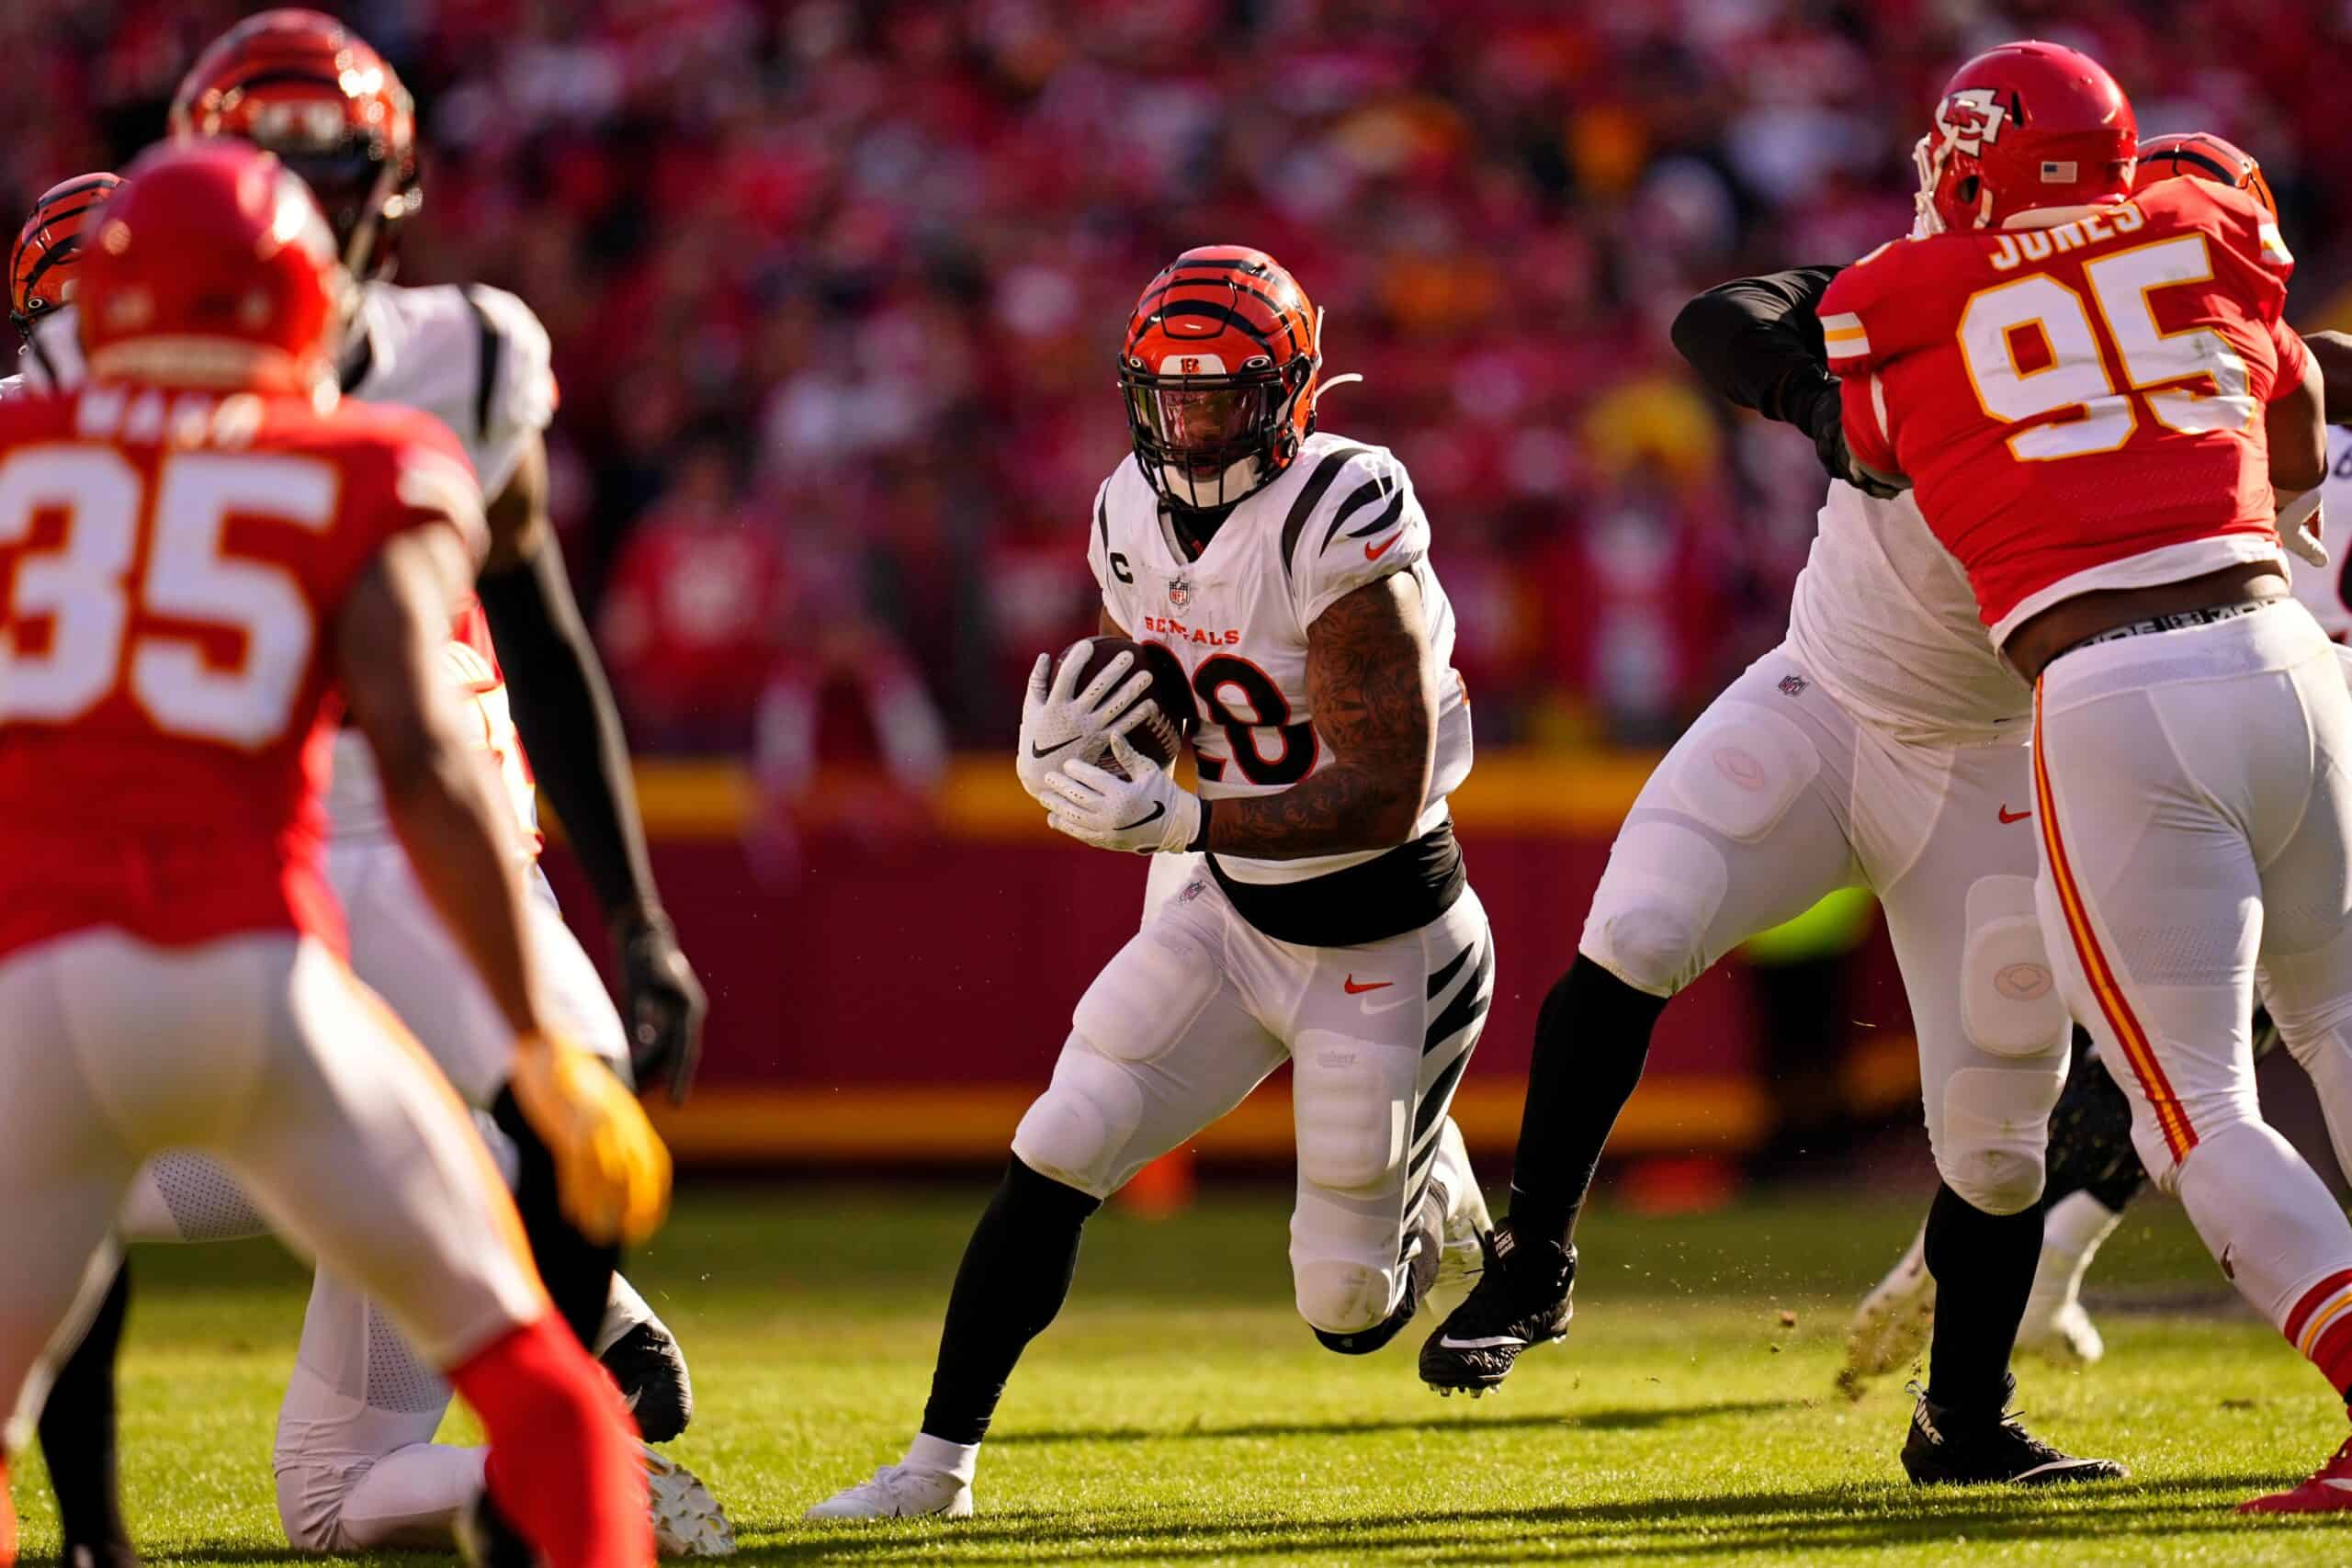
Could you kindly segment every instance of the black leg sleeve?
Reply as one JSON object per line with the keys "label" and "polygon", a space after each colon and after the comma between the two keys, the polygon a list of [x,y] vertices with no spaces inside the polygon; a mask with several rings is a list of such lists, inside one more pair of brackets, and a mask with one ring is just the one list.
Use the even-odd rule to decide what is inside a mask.
{"label": "black leg sleeve", "polygon": [[1056,1318],[1071,1284],[1084,1222],[1100,1207],[1100,1201],[1033,1171],[1015,1157],[981,1216],[967,1247],[953,1286],[930,1395],[920,1429],[927,1436],[959,1444],[982,1441],[1011,1373],[1026,1344]]}
{"label": "black leg sleeve", "polygon": [[2044,1209],[2075,1191],[2086,1190],[2109,1210],[2121,1211],[2147,1183],[2147,1173],[2132,1141],[2132,1111],[2123,1091],[2099,1062],[2077,1059],[2051,1120]]}
{"label": "black leg sleeve", "polygon": [[1565,976],[1549,992],[1539,1012],[1510,1198],[1510,1215],[1514,1234],[1523,1238],[1567,1240],[1572,1235],[1607,1138],[1642,1073],[1652,1032],[1667,1000],[1634,989],[1581,953]]}
{"label": "black leg sleeve", "polygon": [[492,1109],[494,1122],[513,1140],[519,1155],[515,1202],[533,1257],[553,1305],[582,1345],[591,1351],[608,1303],[612,1277],[619,1262],[618,1247],[592,1242],[572,1226],[560,1209],[553,1156],[522,1111],[511,1090],[502,1090]]}
{"label": "black leg sleeve", "polygon": [[1947,1186],[1939,1186],[1926,1225],[1925,1259],[1937,1283],[1936,1313],[1930,1355],[1928,1398],[1939,1406],[1977,1415],[1996,1414],[2006,1403],[2011,1388],[2007,1368],[2040,1256],[2042,1210],[2037,1204],[2015,1214],[1996,1216],[1975,1208]]}
{"label": "black leg sleeve", "polygon": [[118,1425],[115,1374],[117,1356],[125,1325],[130,1288],[127,1266],[119,1266],[105,1298],[77,1348],[58,1370],[39,1420],[39,1436],[58,1504],[64,1562],[92,1568],[127,1568],[138,1562],[121,1513],[117,1457]]}

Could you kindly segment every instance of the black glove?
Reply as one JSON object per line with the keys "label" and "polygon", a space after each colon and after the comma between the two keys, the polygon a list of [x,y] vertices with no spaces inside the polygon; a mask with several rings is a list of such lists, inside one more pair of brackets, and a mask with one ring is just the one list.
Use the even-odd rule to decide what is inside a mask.
{"label": "black glove", "polygon": [[[1901,495],[1903,488],[1891,485],[1854,462],[1844,434],[1842,402],[1838,382],[1824,373],[1822,388],[1811,391],[1812,404],[1798,423],[1811,434],[1821,465],[1833,479],[1844,480],[1874,499],[1886,500]],[[1783,392],[1784,406],[1796,400],[1798,395]]]}
{"label": "black glove", "polygon": [[641,1091],[656,1079],[666,1077],[671,1102],[682,1105],[688,1096],[698,1064],[703,1023],[708,1007],[705,991],[678,944],[674,931],[664,915],[634,919],[619,934],[622,989],[633,1073]]}

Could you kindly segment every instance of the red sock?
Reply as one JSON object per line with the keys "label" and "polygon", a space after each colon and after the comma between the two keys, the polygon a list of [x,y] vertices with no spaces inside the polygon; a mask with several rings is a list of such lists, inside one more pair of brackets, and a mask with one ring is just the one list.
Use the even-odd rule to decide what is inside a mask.
{"label": "red sock", "polygon": [[450,1381],[481,1417],[491,1439],[485,1482],[501,1512],[538,1551],[548,1568],[650,1568],[656,1553],[648,1512],[645,1475],[636,1446],[634,1427],[609,1382],[552,1313],[493,1342],[449,1373]]}
{"label": "red sock", "polygon": [[2338,1393],[2352,1401],[2352,1269],[2335,1271],[2305,1292],[2290,1310],[2282,1329],[2290,1343],[2314,1363]]}
{"label": "red sock", "polygon": [[14,1568],[17,1559],[17,1523],[9,1490],[7,1467],[5,1459],[0,1459],[0,1568]]}

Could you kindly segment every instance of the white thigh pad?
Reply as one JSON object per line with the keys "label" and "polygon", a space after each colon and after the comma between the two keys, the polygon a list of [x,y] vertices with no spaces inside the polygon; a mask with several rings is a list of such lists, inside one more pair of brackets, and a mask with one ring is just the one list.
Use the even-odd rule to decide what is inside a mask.
{"label": "white thigh pad", "polygon": [[1117,1166],[1141,1122],[1145,1109],[1142,1089],[1127,1067],[1094,1051],[1081,1035],[1073,1033],[1057,1059],[1049,1088],[1028,1109],[1017,1128],[1011,1146],[1022,1162],[1039,1174],[1098,1198],[1107,1197],[1124,1174]]}
{"label": "white thigh pad", "polygon": [[1675,821],[1653,818],[1625,825],[1617,837],[1589,911],[1580,944],[1580,951],[1628,984],[1655,996],[1670,996],[1695,979],[1713,955],[1705,952],[1705,939],[1729,888],[1729,870],[1721,849],[1704,835]]}
{"label": "white thigh pad", "polygon": [[2036,908],[2033,878],[2000,874],[1981,878],[1969,886],[1963,904],[1968,934],[1963,947],[1960,999],[1962,1028],[1972,1043],[1987,1053],[2007,1057],[2030,1057],[2064,1049],[2070,1031],[2068,1013],[2052,972]]}
{"label": "white thigh pad", "polygon": [[1073,1011],[1073,1025],[1079,1036],[1106,1057],[1137,1064],[1154,1061],[1186,1034],[1224,985],[1208,933],[1172,909],[1158,915],[1120,950],[1089,987]]}
{"label": "white thigh pad", "polygon": [[1391,1068],[1400,1056],[1412,1067],[1409,1053],[1326,1030],[1302,1030],[1293,1043],[1294,1079],[1293,1088],[1298,1172],[1304,1182],[1338,1192],[1379,1191],[1404,1170],[1408,1128],[1409,1095],[1391,1079]]}
{"label": "white thigh pad", "polygon": [[1724,702],[1709,711],[1676,748],[1669,784],[1676,805],[1708,826],[1739,841],[1756,841],[1770,833],[1821,770],[1820,757],[1806,731],[1784,716],[1751,704]]}

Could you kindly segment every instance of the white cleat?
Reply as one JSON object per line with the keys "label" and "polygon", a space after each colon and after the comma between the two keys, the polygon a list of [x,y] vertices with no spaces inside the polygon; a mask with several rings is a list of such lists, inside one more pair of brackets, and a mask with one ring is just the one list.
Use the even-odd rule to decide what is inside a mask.
{"label": "white cleat", "polygon": [[1445,1197],[1445,1216],[1436,1288],[1470,1280],[1483,1270],[1485,1257],[1480,1239],[1493,1230],[1490,1214],[1468,1158],[1462,1133],[1450,1115],[1442,1122],[1438,1149],[1431,1165],[1430,1180]]}
{"label": "white cleat", "polygon": [[1849,1330],[1845,1365],[1838,1374],[1838,1386],[1850,1397],[1860,1398],[1865,1381],[1914,1364],[1924,1353],[1932,1331],[1937,1286],[1924,1261],[1924,1228],[1888,1275],[1868,1294],[1858,1308]]}
{"label": "white cleat", "polygon": [[2018,1338],[2018,1349],[2037,1355],[2058,1367],[2078,1369],[2098,1361],[2104,1355],[2104,1340],[2078,1299],[2069,1298],[2053,1312],[2043,1311],[2041,1303],[2030,1301]]}
{"label": "white cleat", "polygon": [[803,1517],[809,1520],[904,1518],[933,1517],[956,1519],[969,1518],[975,1510],[970,1484],[953,1475],[896,1464],[880,1468],[872,1481],[846,1489],[808,1509]]}
{"label": "white cleat", "polygon": [[658,1450],[640,1444],[641,1458],[647,1473],[650,1513],[660,1554],[665,1557],[721,1558],[735,1555],[736,1543],[733,1527],[714,1495],[697,1476]]}

